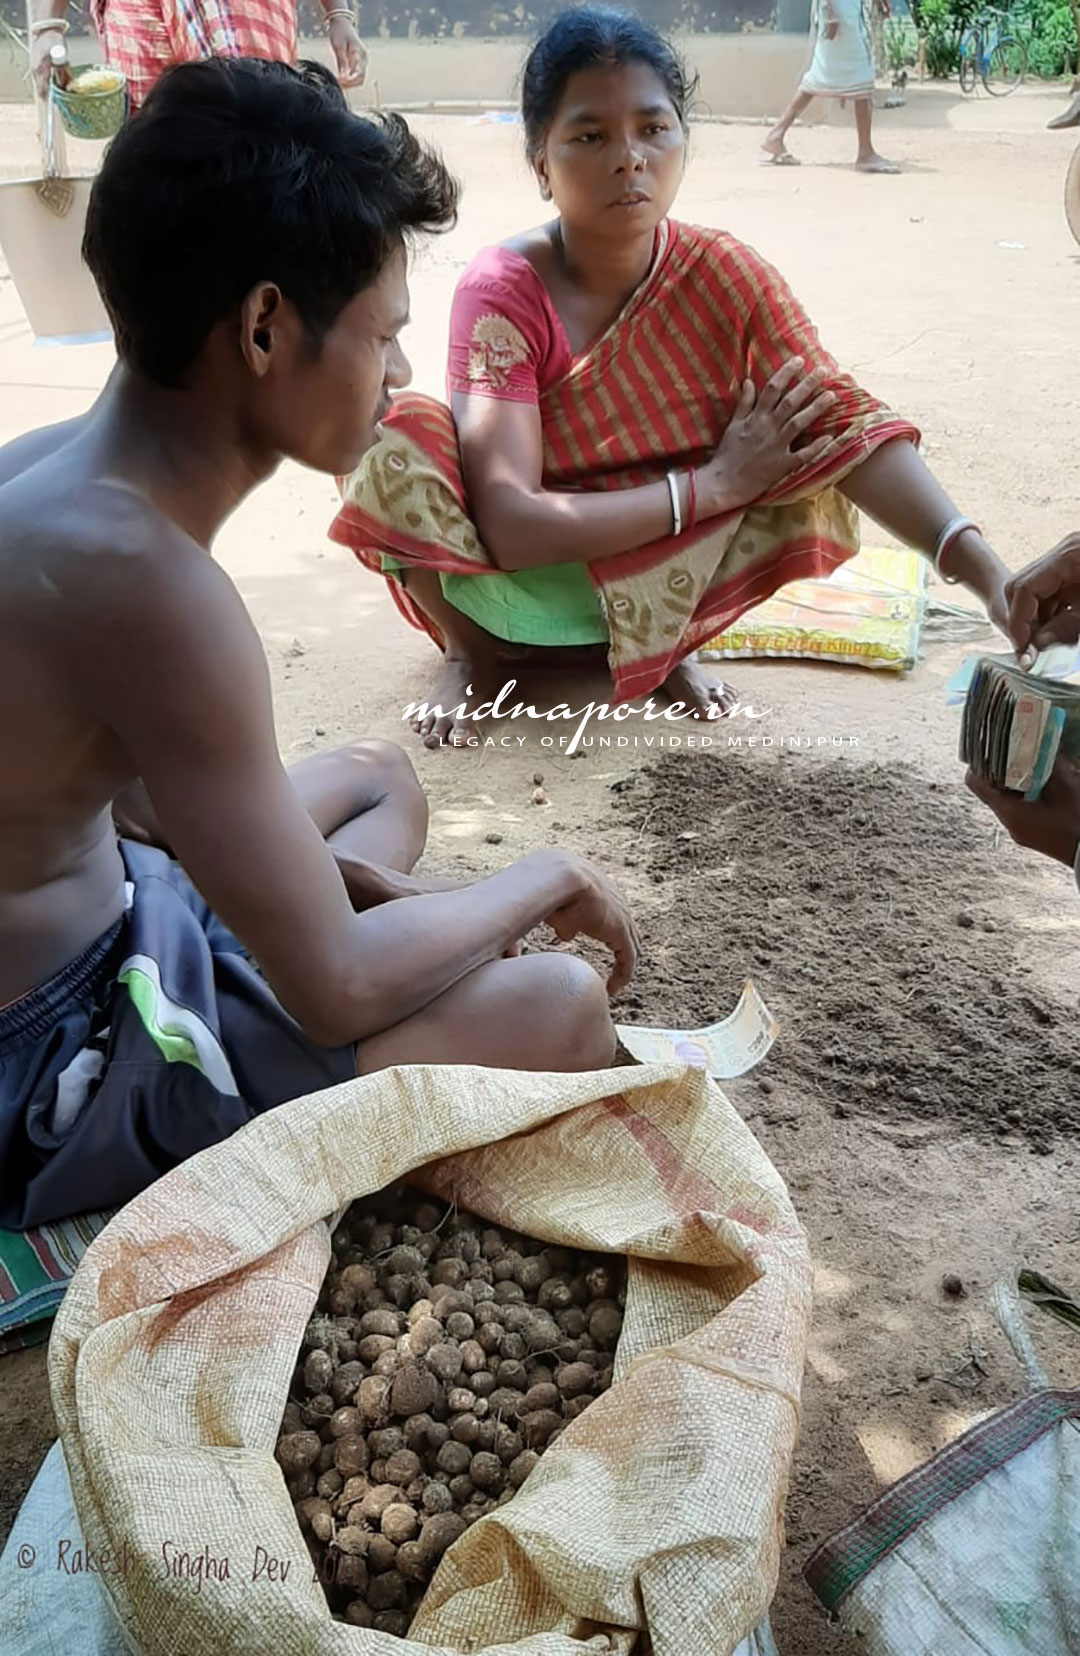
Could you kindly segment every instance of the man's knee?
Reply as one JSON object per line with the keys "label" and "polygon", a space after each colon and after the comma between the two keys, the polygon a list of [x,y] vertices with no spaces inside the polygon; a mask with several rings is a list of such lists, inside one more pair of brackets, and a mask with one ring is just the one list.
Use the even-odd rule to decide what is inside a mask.
{"label": "man's knee", "polygon": [[558,1067],[582,1071],[609,1067],[615,1058],[616,1040],[605,984],[593,968],[575,956],[556,955],[548,957],[553,963],[550,991],[558,1041],[565,1051],[565,1062]]}
{"label": "man's knee", "polygon": [[392,741],[380,739],[362,739],[339,750],[342,762],[362,766],[367,777],[384,793],[414,789],[422,793],[421,785],[411,761],[403,747]]}

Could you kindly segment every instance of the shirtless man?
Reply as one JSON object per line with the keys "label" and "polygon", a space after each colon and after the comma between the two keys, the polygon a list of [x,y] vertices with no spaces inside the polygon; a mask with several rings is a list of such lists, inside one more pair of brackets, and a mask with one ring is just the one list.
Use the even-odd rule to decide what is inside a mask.
{"label": "shirtless man", "polygon": [[615,1040],[602,979],[566,953],[517,955],[520,938],[546,920],[564,942],[585,934],[611,947],[611,989],[626,981],[636,960],[636,932],[620,896],[574,856],[545,850],[465,889],[439,889],[410,876],[423,847],[427,808],[407,760],[392,744],[360,744],[285,772],[278,758],[266,658],[237,590],[208,553],[218,527],[285,455],[330,475],[352,470],[409,371],[397,338],[407,319],[406,237],[453,222],[458,189],[400,121],[354,118],[327,72],[237,59],[182,66],[167,74],[108,150],[91,202],[84,251],[114,323],[120,365],[86,417],[26,437],[0,453],[0,1226],[17,1228],[125,1201],[170,1167],[274,1104],[361,1073],[404,1062],[474,1063],[521,1068],[597,1068],[611,1062]]}

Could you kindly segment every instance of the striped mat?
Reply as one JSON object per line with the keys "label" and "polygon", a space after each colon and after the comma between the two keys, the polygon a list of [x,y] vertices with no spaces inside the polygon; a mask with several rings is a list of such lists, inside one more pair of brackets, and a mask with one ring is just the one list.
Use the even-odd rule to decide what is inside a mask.
{"label": "striped mat", "polygon": [[112,1215],[112,1211],[83,1215],[22,1232],[0,1231],[0,1353],[39,1342],[47,1334],[46,1321],[54,1316],[69,1281],[90,1242],[102,1231]]}

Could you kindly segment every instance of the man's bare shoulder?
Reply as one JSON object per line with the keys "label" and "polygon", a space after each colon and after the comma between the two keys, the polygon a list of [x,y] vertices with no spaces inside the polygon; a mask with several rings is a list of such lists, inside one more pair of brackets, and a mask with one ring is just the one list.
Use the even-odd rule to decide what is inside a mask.
{"label": "man's bare shoulder", "polygon": [[0,447],[0,488],[52,455],[79,436],[85,429],[90,415],[83,415],[25,433]]}
{"label": "man's bare shoulder", "polygon": [[136,617],[146,604],[175,606],[178,614],[215,598],[230,606],[241,603],[233,584],[210,555],[146,495],[123,481],[80,474],[80,466],[69,464],[74,448],[66,446],[0,486],[0,590],[10,601],[30,604],[47,598],[52,613],[65,604],[77,605],[83,617]]}

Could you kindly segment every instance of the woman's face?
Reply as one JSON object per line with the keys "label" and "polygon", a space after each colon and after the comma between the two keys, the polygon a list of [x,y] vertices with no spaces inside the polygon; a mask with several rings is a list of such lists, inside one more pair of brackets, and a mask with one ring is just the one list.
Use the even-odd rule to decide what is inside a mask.
{"label": "woman's face", "polygon": [[569,79],[534,167],[543,191],[555,204],[564,223],[588,233],[619,240],[653,229],[669,212],[682,178],[685,158],[685,138],[682,125],[660,77],[648,64],[636,62],[613,67],[591,67],[578,72]]}

